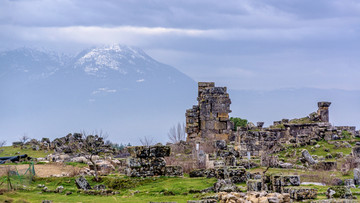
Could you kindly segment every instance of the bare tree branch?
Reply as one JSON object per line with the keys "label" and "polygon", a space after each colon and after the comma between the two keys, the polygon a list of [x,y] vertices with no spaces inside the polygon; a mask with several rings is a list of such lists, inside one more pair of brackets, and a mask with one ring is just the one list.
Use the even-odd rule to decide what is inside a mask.
{"label": "bare tree branch", "polygon": [[84,131],[82,131],[82,145],[78,146],[78,150],[84,155],[84,157],[90,161],[94,167],[95,175],[95,180],[97,181],[99,180],[97,167],[94,159],[92,158],[96,155],[111,153],[111,148],[104,144],[104,136],[102,132],[96,133],[98,131],[95,131],[94,135],[89,135]]}
{"label": "bare tree branch", "polygon": [[150,146],[154,144],[153,138],[149,138],[145,136],[144,137],[142,140],[140,137],[140,143],[144,146]]}
{"label": "bare tree branch", "polygon": [[186,136],[185,131],[185,125],[184,123],[180,124],[180,121],[177,125],[170,128],[168,133],[168,137],[171,142],[175,144],[176,143],[180,142],[181,140],[185,140]]}
{"label": "bare tree branch", "polygon": [[7,141],[6,140],[2,140],[1,142],[0,140],[0,147],[2,147],[6,145]]}
{"label": "bare tree branch", "polygon": [[19,140],[22,144],[23,145],[31,138],[29,137],[25,134],[23,136],[19,138]]}

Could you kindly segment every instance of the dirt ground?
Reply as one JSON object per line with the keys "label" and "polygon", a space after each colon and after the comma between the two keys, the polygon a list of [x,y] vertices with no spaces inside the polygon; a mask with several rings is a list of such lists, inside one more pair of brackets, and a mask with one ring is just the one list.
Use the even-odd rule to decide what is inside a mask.
{"label": "dirt ground", "polygon": [[[78,168],[73,166],[61,164],[53,163],[55,164],[44,164],[34,165],[35,171],[36,176],[41,177],[60,176],[64,174],[70,174],[75,173],[80,169]],[[6,171],[8,170],[9,166],[11,170],[16,170],[17,169],[20,175],[25,173],[29,167],[28,163],[23,165],[0,165],[0,176],[6,175]]]}

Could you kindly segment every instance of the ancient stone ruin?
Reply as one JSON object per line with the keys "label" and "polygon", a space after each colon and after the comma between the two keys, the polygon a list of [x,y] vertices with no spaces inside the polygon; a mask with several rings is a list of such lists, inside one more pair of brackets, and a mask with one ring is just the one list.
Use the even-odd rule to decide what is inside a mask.
{"label": "ancient stone ruin", "polygon": [[264,122],[258,122],[256,126],[251,123],[246,127],[240,127],[233,132],[233,124],[229,119],[230,107],[231,101],[225,87],[215,87],[214,82],[198,82],[198,105],[194,105],[193,108],[186,110],[186,124],[187,142],[201,143],[205,141],[209,141],[224,140],[227,144],[231,143],[237,150],[241,156],[246,156],[248,152],[253,156],[260,156],[265,152],[274,152],[281,151],[281,145],[289,143],[304,145],[309,145],[322,139],[329,140],[333,140],[340,139],[342,132],[345,130],[355,135],[360,136],[358,131],[356,131],[355,126],[332,126],[329,122],[329,108],[332,102],[318,102],[318,110],[303,118],[297,119],[283,119],[280,121],[274,121],[273,125],[263,128]]}
{"label": "ancient stone ruin", "polygon": [[130,177],[139,177],[160,176],[183,176],[183,169],[179,166],[166,166],[166,162],[164,158],[165,157],[170,155],[170,146],[135,146],[133,147],[128,147],[128,150],[131,156],[128,160],[128,167],[126,170],[126,175]]}
{"label": "ancient stone ruin", "polygon": [[230,107],[231,101],[226,87],[215,87],[215,83],[211,82],[198,82],[198,105],[194,105],[193,108],[186,110],[186,131],[188,135],[187,141],[199,141],[204,139],[213,140],[228,140],[231,134],[233,126],[229,119]]}

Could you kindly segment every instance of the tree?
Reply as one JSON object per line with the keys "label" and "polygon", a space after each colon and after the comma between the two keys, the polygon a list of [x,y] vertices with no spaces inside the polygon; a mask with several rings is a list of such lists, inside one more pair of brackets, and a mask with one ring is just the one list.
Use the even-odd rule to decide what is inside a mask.
{"label": "tree", "polygon": [[139,139],[141,144],[144,146],[150,146],[154,144],[153,138],[151,138],[144,136],[143,140],[142,138]]}
{"label": "tree", "polygon": [[95,154],[96,155],[108,154],[112,152],[111,148],[109,145],[105,145],[104,140],[104,134],[103,136],[101,131],[98,135],[97,133],[92,133],[96,135],[88,135],[84,130],[82,133],[82,145],[78,146],[78,150],[84,155],[84,157],[90,161],[94,167],[95,175],[95,180],[99,182],[98,173],[98,172],[94,158]]}
{"label": "tree", "polygon": [[237,127],[246,127],[246,126],[248,123],[249,122],[245,119],[243,119],[235,117],[234,119],[234,117],[230,117],[230,122],[231,120],[234,124],[233,130],[236,131],[237,131]]}
{"label": "tree", "polygon": [[174,142],[174,144],[186,139],[185,126],[185,124],[184,123],[180,124],[180,121],[177,125],[170,128],[168,133],[168,137],[173,144]]}
{"label": "tree", "polygon": [[5,141],[7,140],[4,140],[0,141],[0,147],[1,147],[5,146],[7,142]]}
{"label": "tree", "polygon": [[29,137],[25,134],[23,136],[19,138],[19,141],[23,144],[21,145],[25,145],[25,143],[31,138]]}

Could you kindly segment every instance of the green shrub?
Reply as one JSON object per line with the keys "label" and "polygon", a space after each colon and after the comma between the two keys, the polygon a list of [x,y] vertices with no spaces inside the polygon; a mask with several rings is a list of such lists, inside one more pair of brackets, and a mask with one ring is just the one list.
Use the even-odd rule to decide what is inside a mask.
{"label": "green shrub", "polygon": [[247,127],[245,126],[249,123],[248,122],[246,119],[242,119],[237,117],[233,118],[235,117],[230,117],[230,122],[231,120],[234,124],[233,130],[236,131],[237,129],[237,127]]}

